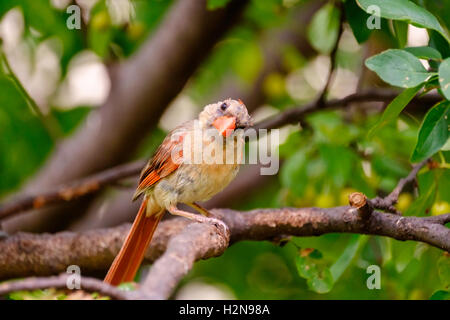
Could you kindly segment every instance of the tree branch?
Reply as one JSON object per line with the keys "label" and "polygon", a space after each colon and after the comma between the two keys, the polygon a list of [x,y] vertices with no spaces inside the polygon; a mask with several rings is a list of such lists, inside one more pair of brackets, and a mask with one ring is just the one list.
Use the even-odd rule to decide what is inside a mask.
{"label": "tree branch", "polygon": [[[281,235],[304,236],[315,236],[333,232],[366,234],[386,236],[399,240],[412,240],[424,242],[443,250],[450,251],[450,229],[443,225],[450,220],[450,214],[433,217],[406,217],[375,211],[366,219],[362,218],[357,210],[347,206],[326,209],[310,208],[258,209],[246,212],[223,209],[215,209],[211,212],[226,223],[231,233],[229,237],[211,225],[192,223],[184,218],[175,218],[164,221],[159,225],[151,244],[146,254],[146,263],[152,262],[161,256],[142,284],[147,288],[146,296],[160,299],[169,297],[178,282],[192,267],[194,261],[221,255],[231,243],[246,240],[269,240]],[[64,272],[69,265],[78,265],[84,275],[103,272],[107,270],[121,246],[129,229],[129,224],[115,228],[94,230],[79,233],[67,232],[40,235],[25,233],[19,233],[0,241],[0,279],[5,279],[35,275],[49,275]]]}
{"label": "tree branch", "polygon": [[[324,102],[322,106],[318,101],[313,102],[297,107],[289,109],[265,120],[255,125],[255,129],[269,129],[278,128],[288,124],[295,124],[301,121],[306,116],[313,112],[323,109],[331,109],[339,107],[342,108],[348,106],[349,104],[361,102],[390,102],[399,94],[397,92],[386,90],[381,91],[377,90],[369,90],[369,91],[351,94],[343,98],[331,100]],[[417,103],[421,105],[432,105],[443,99],[437,94],[430,94],[422,96],[416,96],[410,103]]]}
{"label": "tree branch", "polygon": [[387,196],[383,198],[377,197],[371,200],[370,201],[372,207],[394,213],[401,214],[394,206],[397,202],[400,194],[402,192],[406,185],[414,181],[420,169],[428,163],[430,159],[427,159],[413,166],[413,168],[407,177],[400,179],[397,185],[391,193]]}
{"label": "tree branch", "polygon": [[168,243],[167,248],[163,255],[153,264],[148,274],[142,283],[142,289],[145,298],[158,299],[160,300],[169,298],[176,286],[182,279],[192,268],[196,260],[205,259],[222,255],[229,245],[230,241],[230,234],[225,230],[221,230],[210,224],[204,224],[194,223],[186,226],[183,231],[171,238]]}
{"label": "tree branch", "polygon": [[141,160],[111,168],[88,177],[84,179],[78,180],[70,184],[60,186],[54,189],[36,195],[23,197],[10,202],[0,207],[0,219],[10,216],[10,215],[32,209],[38,209],[42,207],[75,200],[88,194],[94,193],[106,186],[115,183],[119,180],[133,176],[138,175],[145,165],[145,161]]}

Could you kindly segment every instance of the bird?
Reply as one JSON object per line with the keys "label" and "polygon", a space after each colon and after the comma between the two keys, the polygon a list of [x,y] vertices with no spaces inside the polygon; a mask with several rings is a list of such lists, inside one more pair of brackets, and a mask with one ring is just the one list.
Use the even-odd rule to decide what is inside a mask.
{"label": "bird", "polygon": [[[133,201],[143,196],[142,202],[131,228],[120,250],[109,269],[104,279],[106,283],[116,286],[124,282],[132,282],[142,262],[147,248],[158,224],[166,211],[174,215],[181,216],[200,223],[210,223],[227,228],[222,221],[213,217],[210,212],[198,203],[207,200],[224,189],[236,176],[239,170],[244,145],[243,130],[253,125],[253,121],[245,105],[240,99],[236,100],[230,98],[225,100],[205,106],[196,119],[185,122],[170,131],[141,172],[138,186],[133,197]],[[201,215],[178,209],[177,204],[185,204],[196,210]]]}

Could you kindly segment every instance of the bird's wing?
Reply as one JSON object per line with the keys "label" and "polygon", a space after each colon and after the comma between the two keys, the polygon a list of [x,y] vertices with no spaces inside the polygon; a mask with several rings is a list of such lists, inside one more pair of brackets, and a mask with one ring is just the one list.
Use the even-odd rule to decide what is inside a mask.
{"label": "bird's wing", "polygon": [[183,155],[182,149],[184,136],[186,135],[187,131],[183,131],[183,127],[180,126],[170,133],[169,134],[158,148],[155,154],[142,171],[141,174],[139,183],[133,199],[135,199],[146,189],[152,186],[157,182],[175,171],[180,166]]}

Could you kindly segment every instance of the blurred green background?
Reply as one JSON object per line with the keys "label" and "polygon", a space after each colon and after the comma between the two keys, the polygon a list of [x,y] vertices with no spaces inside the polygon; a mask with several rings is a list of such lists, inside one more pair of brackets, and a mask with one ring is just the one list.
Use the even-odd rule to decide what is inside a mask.
{"label": "blurred green background", "polygon": [[[108,68],[112,65],[128,59],[157,28],[174,1],[166,0],[119,0],[77,1],[85,14],[81,30],[69,30],[66,25],[67,17],[66,8],[74,1],[24,0],[1,0],[0,5],[0,24],[1,50],[17,77],[37,105],[32,105],[11,77],[4,63],[0,71],[0,196],[4,198],[21,190],[28,178],[37,173],[60,140],[70,136],[89,113],[104,102],[109,92]],[[314,1],[298,0],[251,0],[238,24],[215,45],[212,53],[191,78],[183,91],[163,117],[157,130],[150,133],[134,158],[147,158],[174,123],[181,123],[179,110],[184,110],[181,117],[192,117],[228,83],[247,90],[251,89],[265,67],[271,63],[264,50],[274,51],[279,58],[280,67],[264,76],[262,84],[263,101],[254,114],[257,119],[315,100],[325,84],[330,64],[330,54],[337,39],[341,14],[346,14],[336,56],[336,73],[328,95],[329,99],[340,98],[363,89],[398,90],[383,82],[364,66],[365,59],[386,49],[429,45],[431,32],[405,23],[401,26],[383,18],[381,30],[353,32],[350,24],[359,22],[367,16],[353,0],[323,2],[298,32],[304,34],[309,48],[306,54],[294,43],[287,41],[280,47],[271,46],[267,39],[293,24],[298,13],[310,7]],[[173,298],[300,299],[424,299],[449,297],[450,258],[438,249],[413,241],[401,242],[383,237],[340,234],[329,234],[318,237],[292,238],[280,244],[267,242],[243,242],[232,245],[221,257],[197,262],[193,270],[181,283]],[[283,128],[280,149],[282,165],[277,177],[242,201],[229,203],[229,207],[240,209],[289,206],[296,207],[330,207],[347,205],[350,192],[360,191],[371,197],[388,194],[411,169],[410,157],[417,142],[419,130],[426,110],[418,108],[404,113],[378,130],[375,136],[368,138],[367,132],[380,120],[383,103],[371,103],[370,108],[349,107],[310,114],[302,125]],[[450,175],[447,164],[450,154],[445,148],[432,156],[441,167],[433,170],[423,169],[418,176],[418,188],[409,187],[400,196],[397,206],[405,215],[426,216],[450,212]],[[450,2],[443,0],[416,0],[417,4],[433,13],[447,32],[450,25]],[[368,265],[378,265],[381,269],[381,290],[369,290],[366,285]],[[216,10],[228,4],[228,0],[208,0],[208,10]],[[10,297],[20,299],[34,296],[28,293]],[[45,298],[46,291],[33,294]],[[450,53],[440,51],[444,59]]]}

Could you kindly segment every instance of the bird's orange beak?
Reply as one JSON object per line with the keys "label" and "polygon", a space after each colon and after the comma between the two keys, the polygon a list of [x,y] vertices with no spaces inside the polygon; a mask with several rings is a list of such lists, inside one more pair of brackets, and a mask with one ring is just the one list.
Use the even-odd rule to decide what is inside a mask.
{"label": "bird's orange beak", "polygon": [[236,118],[234,117],[226,116],[222,116],[213,121],[213,125],[219,132],[219,133],[225,137],[229,136],[236,127]]}

